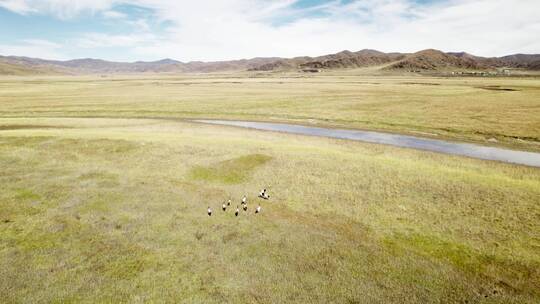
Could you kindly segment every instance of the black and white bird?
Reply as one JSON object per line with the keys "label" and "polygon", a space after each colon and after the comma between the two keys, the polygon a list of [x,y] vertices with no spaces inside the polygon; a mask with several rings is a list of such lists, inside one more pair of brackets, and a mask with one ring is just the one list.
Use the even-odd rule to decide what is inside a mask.
{"label": "black and white bird", "polygon": [[235,212],[235,216],[238,216],[239,212],[240,211],[238,205]]}
{"label": "black and white bird", "polygon": [[243,206],[243,210],[246,211],[247,211],[247,207],[248,209],[247,204],[244,204]]}
{"label": "black and white bird", "polygon": [[259,196],[259,197],[263,199],[267,200],[271,197],[267,194],[267,189],[264,189],[260,191]]}
{"label": "black and white bird", "polygon": [[261,207],[259,204],[255,210],[255,212],[256,214],[261,212]]}
{"label": "black and white bird", "polygon": [[226,211],[227,206],[224,202],[222,205],[222,210],[225,211]]}
{"label": "black and white bird", "polygon": [[211,216],[212,214],[212,210],[209,206],[207,210],[208,216]]}
{"label": "black and white bird", "polygon": [[230,198],[227,203],[227,206],[230,206],[231,202]]}
{"label": "black and white bird", "polygon": [[243,205],[247,203],[247,197],[244,195],[242,199],[242,203]]}

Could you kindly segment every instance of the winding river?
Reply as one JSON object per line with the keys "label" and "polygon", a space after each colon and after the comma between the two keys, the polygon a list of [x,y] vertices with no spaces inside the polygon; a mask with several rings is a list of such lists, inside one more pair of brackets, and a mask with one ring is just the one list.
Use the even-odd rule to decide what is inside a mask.
{"label": "winding river", "polygon": [[311,127],[291,124],[277,123],[242,121],[216,120],[193,120],[196,122],[210,124],[223,125],[262,130],[313,136],[317,136],[358,141],[403,147],[469,157],[473,158],[505,162],[536,167],[540,167],[540,153],[513,150],[467,143],[460,143],[412,136],[370,131],[335,129],[316,127]]}

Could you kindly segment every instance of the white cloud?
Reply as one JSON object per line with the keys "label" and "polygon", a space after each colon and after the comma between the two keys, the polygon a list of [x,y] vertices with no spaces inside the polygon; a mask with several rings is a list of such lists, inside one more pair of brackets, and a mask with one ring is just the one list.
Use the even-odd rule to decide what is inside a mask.
{"label": "white cloud", "polygon": [[125,14],[117,11],[111,10],[106,10],[108,11],[104,11],[102,14],[105,18],[112,19],[123,19],[129,17]]}
{"label": "white cloud", "polygon": [[84,11],[95,12],[109,9],[116,1],[114,0],[0,0],[0,6],[18,13],[25,14],[30,13],[51,14],[63,19],[75,17],[75,16]]}
{"label": "white cloud", "polygon": [[28,40],[22,40],[17,43],[13,44],[0,44],[0,54],[7,55],[11,55],[42,58],[48,59],[59,60],[69,59],[62,52],[62,45],[60,44],[45,40],[33,39]]}
{"label": "white cloud", "polygon": [[0,7],[6,8],[7,9],[18,13],[25,14],[31,12],[32,12],[32,10],[26,1],[14,0],[0,0]]}
{"label": "white cloud", "polygon": [[[196,1],[178,0],[0,0],[0,6],[25,14],[35,13],[50,14],[63,18],[72,17],[85,12],[110,14],[117,4],[130,4],[150,9],[153,13],[150,20],[129,16],[123,19],[133,27],[133,32],[126,35],[110,35],[106,33],[92,33],[83,35],[75,45],[85,48],[110,46],[133,48],[129,59],[156,59],[168,57],[184,60],[215,60],[264,56],[286,56],[317,55],[340,51],[344,49],[354,50],[372,48],[384,51],[400,51],[409,52],[427,48],[434,48],[450,51],[465,51],[484,56],[496,56],[519,52],[540,53],[540,0],[523,0],[510,3],[505,0],[447,0],[424,4],[411,0],[360,0],[346,3],[336,0],[310,8],[292,7],[298,0],[200,0]],[[156,30],[154,24],[167,20],[167,28]]]}
{"label": "white cloud", "polygon": [[90,49],[95,48],[122,47],[134,47],[142,44],[153,43],[155,42],[156,38],[153,34],[142,34],[120,35],[112,35],[100,33],[85,33],[82,38],[75,39],[75,45],[80,48]]}
{"label": "white cloud", "polygon": [[[427,48],[436,48],[444,50],[462,50],[481,55],[494,56],[518,52],[540,52],[536,37],[540,37],[540,31],[534,25],[540,24],[540,2],[525,0],[512,4],[512,10],[508,9],[508,2],[500,0],[466,1],[449,1],[428,5],[422,5],[409,0],[357,1],[346,4],[332,2],[319,8],[321,14],[317,17],[304,16],[279,26],[272,25],[268,20],[279,20],[287,11],[288,0],[262,11],[265,1],[246,1],[238,0],[212,5],[210,1],[201,0],[194,4],[178,1],[138,0],[139,5],[152,6],[161,18],[174,22],[165,40],[165,44],[140,46],[136,50],[140,55],[149,54],[186,59],[202,59],[209,60],[264,56],[286,56],[317,55],[348,49],[376,48],[385,51],[415,51]],[[295,13],[302,15],[298,8]]]}
{"label": "white cloud", "polygon": [[139,19],[135,20],[129,20],[125,22],[130,25],[133,28],[134,32],[149,32],[151,29],[151,27],[146,19]]}

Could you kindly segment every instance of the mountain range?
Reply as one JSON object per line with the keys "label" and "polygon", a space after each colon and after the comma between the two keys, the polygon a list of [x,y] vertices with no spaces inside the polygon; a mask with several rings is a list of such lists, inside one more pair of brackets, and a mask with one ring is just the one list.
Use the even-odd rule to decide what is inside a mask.
{"label": "mountain range", "polygon": [[150,62],[115,62],[88,58],[63,61],[13,56],[0,56],[0,75],[60,74],[103,74],[126,73],[201,73],[235,71],[294,71],[317,72],[327,70],[373,67],[377,70],[386,71],[427,72],[474,71],[492,71],[505,68],[536,71],[540,70],[540,54],[518,54],[500,57],[481,57],[462,52],[444,52],[432,49],[423,50],[415,53],[386,53],[374,50],[365,49],[357,52],[345,51],[334,54],[315,57],[307,57],[283,58],[275,57],[209,62],[194,61],[186,63],[171,59],[166,59]]}

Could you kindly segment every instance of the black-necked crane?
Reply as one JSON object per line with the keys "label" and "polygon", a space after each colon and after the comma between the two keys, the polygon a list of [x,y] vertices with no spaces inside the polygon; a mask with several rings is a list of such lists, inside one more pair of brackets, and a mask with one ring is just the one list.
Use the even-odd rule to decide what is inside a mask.
{"label": "black-necked crane", "polygon": [[231,199],[229,199],[227,203],[227,206],[230,206],[231,204]]}
{"label": "black-necked crane", "polygon": [[256,214],[261,212],[261,207],[259,204],[255,210],[255,212]]}
{"label": "black-necked crane", "polygon": [[259,197],[263,199],[267,200],[271,197],[267,194],[267,190],[265,189],[264,189],[260,191],[259,196]]}
{"label": "black-necked crane", "polygon": [[244,195],[242,199],[242,203],[243,205],[247,203],[247,197]]}
{"label": "black-necked crane", "polygon": [[212,208],[211,210],[210,205],[207,210],[208,216],[211,216],[212,214]]}
{"label": "black-necked crane", "polygon": [[238,205],[235,212],[235,216],[238,216],[239,212],[240,211]]}
{"label": "black-necked crane", "polygon": [[246,211],[247,211],[247,207],[248,209],[247,204],[244,204],[243,206],[243,210]]}
{"label": "black-necked crane", "polygon": [[226,211],[227,206],[224,202],[222,205],[222,210],[225,211]]}

